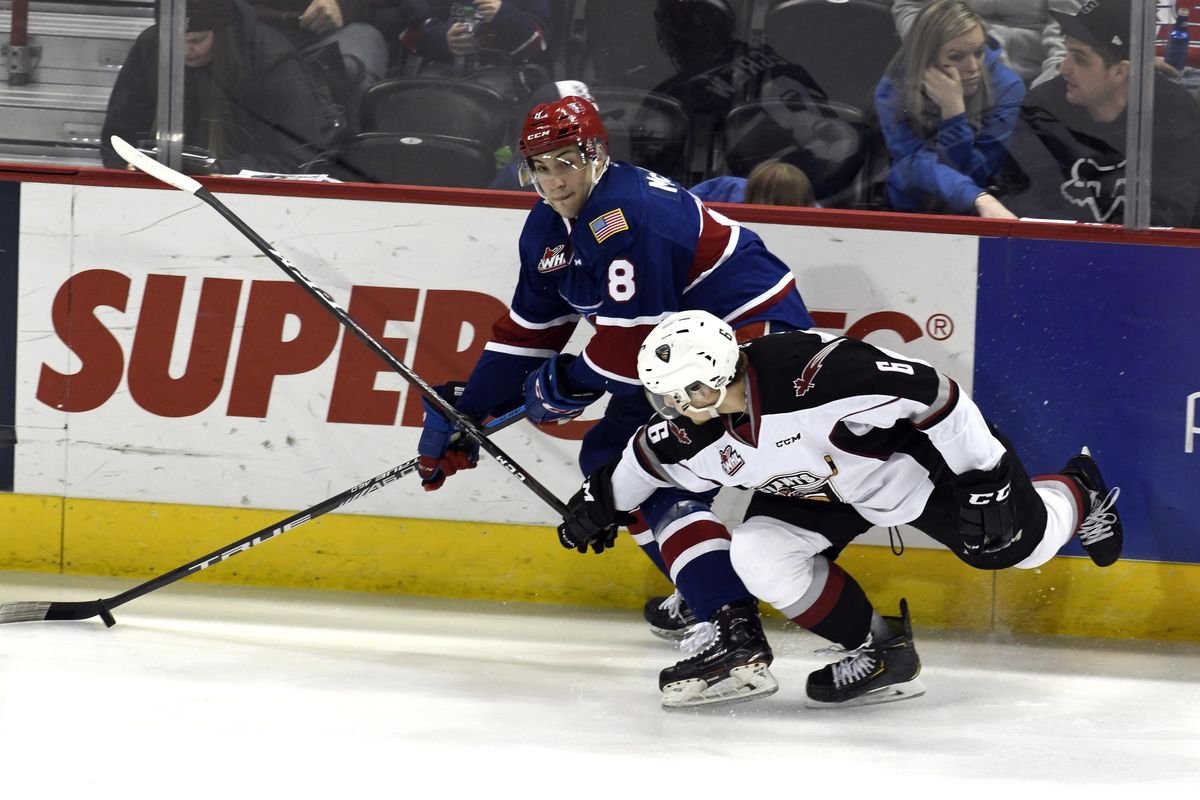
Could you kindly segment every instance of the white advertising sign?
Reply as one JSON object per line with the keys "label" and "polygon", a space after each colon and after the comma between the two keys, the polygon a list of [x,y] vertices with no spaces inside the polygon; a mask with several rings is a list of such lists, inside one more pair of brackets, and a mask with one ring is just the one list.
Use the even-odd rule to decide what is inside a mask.
{"label": "white advertising sign", "polygon": [[[16,466],[15,490],[21,493],[250,508],[299,509],[415,457],[421,417],[419,396],[223,219],[195,198],[176,191],[25,183],[22,188]],[[406,364],[432,384],[465,377],[511,295],[517,271],[516,241],[526,212],[518,210],[229,194],[226,203]],[[970,389],[974,335],[977,244],[975,237],[831,229],[782,225],[753,225],[770,247],[792,266],[817,323],[930,361]],[[437,493],[423,493],[416,478],[398,482],[345,510],[401,517],[552,523],[553,512],[485,455],[477,470],[453,478]],[[547,436],[523,422],[495,437],[509,455],[564,500],[579,486],[575,441]]]}

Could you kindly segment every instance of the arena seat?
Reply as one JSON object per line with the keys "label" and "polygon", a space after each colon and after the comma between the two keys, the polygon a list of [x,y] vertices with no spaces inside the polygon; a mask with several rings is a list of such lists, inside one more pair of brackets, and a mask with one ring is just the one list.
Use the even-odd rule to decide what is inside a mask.
{"label": "arena seat", "polygon": [[609,149],[613,158],[635,164],[676,180],[685,180],[688,163],[690,122],[681,104],[673,98],[661,94],[620,87],[590,87],[609,135]]}
{"label": "arena seat", "polygon": [[353,138],[341,148],[329,170],[330,174],[341,180],[367,182],[463,188],[486,188],[497,173],[493,152],[472,140],[445,136],[374,132],[361,134]]}
{"label": "arena seat", "polygon": [[853,206],[856,202],[857,180],[869,156],[870,134],[863,112],[851,106],[834,102],[815,102],[793,103],[774,99],[749,101],[732,108],[725,120],[724,159],[731,174],[744,177],[760,162],[770,159],[778,159],[792,164],[804,171],[811,181],[818,201],[827,206]]}
{"label": "arena seat", "polygon": [[861,108],[882,76],[887,65],[899,48],[901,41],[895,29],[890,0],[847,0],[840,2],[825,0],[780,0],[768,9],[763,30],[765,43],[784,58],[803,67],[817,82],[829,99]]}
{"label": "arena seat", "polygon": [[402,77],[385,80],[371,87],[364,97],[361,110],[363,132],[394,133],[445,136],[474,140],[493,151],[507,142],[510,135],[509,125],[511,108],[498,92],[479,83],[443,78],[421,77]]}

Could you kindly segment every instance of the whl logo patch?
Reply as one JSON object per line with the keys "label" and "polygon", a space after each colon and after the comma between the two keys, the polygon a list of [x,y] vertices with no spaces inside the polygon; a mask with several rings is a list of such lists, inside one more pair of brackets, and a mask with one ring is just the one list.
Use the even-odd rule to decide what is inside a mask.
{"label": "whl logo patch", "polygon": [[542,273],[554,271],[565,267],[568,263],[568,259],[565,253],[566,244],[560,244],[552,248],[547,247],[537,266],[537,272]]}
{"label": "whl logo patch", "polygon": [[734,449],[732,445],[727,445],[719,451],[719,454],[722,468],[727,474],[732,476],[744,466],[744,458]]}

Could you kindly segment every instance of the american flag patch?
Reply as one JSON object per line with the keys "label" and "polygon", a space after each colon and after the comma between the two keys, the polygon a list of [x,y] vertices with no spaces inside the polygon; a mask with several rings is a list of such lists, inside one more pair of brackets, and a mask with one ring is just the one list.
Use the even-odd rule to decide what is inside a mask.
{"label": "american flag patch", "polygon": [[597,218],[588,224],[598,244],[602,243],[608,238],[617,233],[630,230],[621,208],[617,208]]}

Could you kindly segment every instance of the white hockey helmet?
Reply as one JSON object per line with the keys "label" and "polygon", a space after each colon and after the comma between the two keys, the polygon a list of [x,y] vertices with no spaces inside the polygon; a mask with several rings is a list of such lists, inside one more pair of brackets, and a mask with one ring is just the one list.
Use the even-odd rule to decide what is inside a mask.
{"label": "white hockey helmet", "polygon": [[665,417],[674,418],[691,407],[695,394],[703,386],[719,392],[718,399],[704,409],[714,418],[737,369],[739,350],[733,330],[726,322],[705,311],[681,311],[673,314],[660,322],[645,339],[639,351],[637,362],[638,373],[652,406]]}

